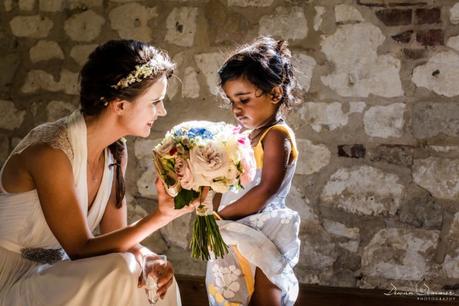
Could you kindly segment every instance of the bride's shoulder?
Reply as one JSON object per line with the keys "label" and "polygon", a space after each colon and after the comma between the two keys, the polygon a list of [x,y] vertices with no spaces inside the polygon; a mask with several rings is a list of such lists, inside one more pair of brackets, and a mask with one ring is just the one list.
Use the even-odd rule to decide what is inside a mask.
{"label": "bride's shoulder", "polygon": [[33,151],[40,150],[40,152],[46,151],[52,149],[63,151],[69,160],[73,160],[73,151],[67,133],[67,126],[65,118],[63,118],[56,121],[44,123],[31,130],[16,147],[13,152],[15,154],[19,154],[29,148]]}
{"label": "bride's shoulder", "polygon": [[17,154],[13,154],[8,160],[4,167],[2,179],[3,186],[8,192],[19,193],[29,191],[33,189],[37,189],[37,182],[45,180],[50,177],[54,177],[59,174],[60,179],[72,176],[72,169],[71,162],[62,150],[54,148],[46,142],[33,142]]}

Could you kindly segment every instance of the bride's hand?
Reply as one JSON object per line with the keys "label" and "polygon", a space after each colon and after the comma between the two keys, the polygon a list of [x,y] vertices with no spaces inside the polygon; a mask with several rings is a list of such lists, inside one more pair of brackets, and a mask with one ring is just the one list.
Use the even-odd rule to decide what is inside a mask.
{"label": "bride's hand", "polygon": [[181,216],[188,213],[192,212],[199,204],[199,199],[194,201],[187,206],[180,209],[175,209],[174,205],[174,201],[173,197],[169,196],[166,191],[162,182],[157,178],[155,182],[157,192],[158,200],[158,205],[156,213],[158,213],[163,216],[168,218],[168,219],[172,220]]}

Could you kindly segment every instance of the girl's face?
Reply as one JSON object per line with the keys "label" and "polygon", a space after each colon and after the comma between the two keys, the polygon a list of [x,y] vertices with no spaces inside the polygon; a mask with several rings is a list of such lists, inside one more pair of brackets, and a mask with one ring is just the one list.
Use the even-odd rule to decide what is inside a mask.
{"label": "girl's face", "polygon": [[277,107],[270,94],[263,94],[262,91],[244,77],[239,77],[241,78],[226,81],[223,85],[223,90],[231,103],[233,115],[240,124],[246,128],[251,129],[258,128],[266,124],[276,116],[277,111]]}
{"label": "girl's face", "polygon": [[157,118],[165,116],[167,113],[162,100],[165,98],[167,86],[167,79],[165,75],[153,84],[141,95],[131,102],[126,103],[126,114],[124,117],[125,126],[127,129],[127,134],[135,136],[146,137],[150,136],[150,131]]}

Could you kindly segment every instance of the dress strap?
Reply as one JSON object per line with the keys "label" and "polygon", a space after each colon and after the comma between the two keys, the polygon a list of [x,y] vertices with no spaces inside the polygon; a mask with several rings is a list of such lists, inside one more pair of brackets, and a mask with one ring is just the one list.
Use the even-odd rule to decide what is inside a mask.
{"label": "dress strap", "polygon": [[292,160],[296,160],[298,156],[298,152],[296,142],[295,135],[291,128],[286,125],[282,124],[276,124],[265,131],[261,136],[257,144],[254,148],[254,153],[256,161],[257,169],[261,169],[263,166],[263,159],[264,153],[262,145],[262,141],[269,131],[273,129],[278,130],[286,134],[291,144],[291,152]]}

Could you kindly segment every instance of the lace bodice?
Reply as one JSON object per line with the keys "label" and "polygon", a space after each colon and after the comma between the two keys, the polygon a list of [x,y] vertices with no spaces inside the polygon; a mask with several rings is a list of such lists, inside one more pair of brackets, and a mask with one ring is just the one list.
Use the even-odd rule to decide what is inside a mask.
{"label": "lace bodice", "polygon": [[74,160],[73,159],[73,151],[67,134],[65,117],[54,122],[45,123],[36,127],[29,132],[16,147],[10,155],[19,154],[31,145],[40,143],[44,143],[48,144],[53,148],[62,150],[66,154],[70,161]]}

